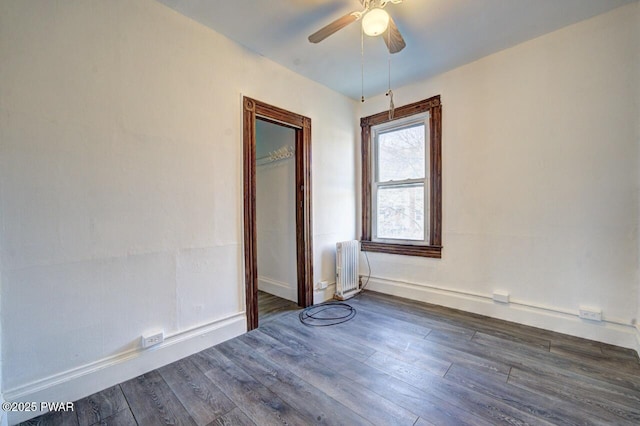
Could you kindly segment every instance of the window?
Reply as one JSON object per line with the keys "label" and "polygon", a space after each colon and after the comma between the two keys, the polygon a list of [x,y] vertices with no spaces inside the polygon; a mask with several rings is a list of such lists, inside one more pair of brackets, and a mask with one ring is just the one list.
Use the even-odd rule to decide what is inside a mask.
{"label": "window", "polygon": [[398,254],[440,258],[441,254],[441,116],[440,96],[395,109],[393,119],[387,111],[361,119],[362,135],[362,209],[363,215],[362,250]]}
{"label": "window", "polygon": [[410,244],[428,244],[428,225],[425,220],[425,205],[424,200],[428,198],[426,147],[428,140],[426,133],[428,115],[422,114],[416,118],[412,117],[410,121],[401,120],[372,127],[371,141],[373,145],[372,166],[373,175],[372,190],[372,223],[373,227],[372,236],[373,241]]}

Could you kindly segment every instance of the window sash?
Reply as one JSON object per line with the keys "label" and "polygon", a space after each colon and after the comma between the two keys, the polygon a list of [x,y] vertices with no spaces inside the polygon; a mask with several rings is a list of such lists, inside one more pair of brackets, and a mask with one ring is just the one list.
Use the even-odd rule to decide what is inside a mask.
{"label": "window sash", "polygon": [[[430,240],[430,182],[429,178],[430,172],[429,168],[430,160],[430,127],[429,112],[411,116],[406,119],[397,120],[377,126],[372,127],[371,142],[371,167],[373,178],[371,184],[371,222],[372,230],[371,241],[385,243],[412,245],[427,245]],[[423,239],[418,239],[378,237],[378,192],[380,188],[386,188],[414,186],[420,183],[423,187],[423,215],[422,219]],[[379,152],[379,135],[414,127],[424,125],[424,168],[423,178],[397,180],[379,181],[380,170],[378,166]]]}
{"label": "window sash", "polygon": [[[380,242],[397,243],[415,245],[423,245],[428,243],[430,234],[429,231],[429,181],[426,179],[409,179],[407,180],[372,184],[372,241]],[[379,209],[378,198],[378,190],[388,188],[403,188],[419,186],[422,186],[423,194],[423,215],[422,219],[423,239],[418,239],[383,237],[379,237],[378,228],[378,213]]]}
{"label": "window sash", "polygon": [[[428,175],[428,150],[429,146],[428,133],[429,120],[428,119],[428,114],[422,114],[417,117],[411,117],[411,120],[401,120],[399,123],[393,122],[383,126],[379,126],[373,129],[373,137],[372,142],[374,145],[374,174],[376,182],[385,182],[385,180],[381,180],[380,175],[380,167],[378,167],[380,156],[380,136],[404,130],[422,126],[424,130],[423,138],[425,146],[424,147],[424,168],[422,172],[423,177],[409,178],[407,179],[422,179]],[[395,180],[386,180],[387,183]]]}
{"label": "window sash", "polygon": [[[436,95],[413,103],[396,107],[392,118],[387,110],[360,119],[362,160],[361,165],[361,211],[362,215],[361,226],[361,249],[365,251],[398,255],[415,256],[441,259],[443,250],[442,243],[442,109],[440,96]],[[429,142],[429,169],[428,180],[429,194],[427,202],[429,207],[429,240],[427,245],[416,245],[402,244],[397,242],[387,243],[372,241],[372,183],[375,179],[372,167],[373,145],[371,141],[374,135],[373,128],[390,123],[393,117],[397,119],[409,119],[423,113],[429,113],[429,124],[428,128]]]}

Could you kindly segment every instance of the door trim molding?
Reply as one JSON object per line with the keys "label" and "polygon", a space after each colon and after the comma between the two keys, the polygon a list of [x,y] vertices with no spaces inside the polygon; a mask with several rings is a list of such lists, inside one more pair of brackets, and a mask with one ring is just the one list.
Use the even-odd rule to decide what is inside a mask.
{"label": "door trim molding", "polygon": [[245,96],[243,100],[243,175],[244,197],[244,254],[247,331],[258,328],[257,232],[256,217],[256,137],[255,133],[256,118],[295,129],[295,168],[296,190],[296,240],[298,305],[302,307],[310,306],[313,302],[313,274],[311,164],[311,119]]}

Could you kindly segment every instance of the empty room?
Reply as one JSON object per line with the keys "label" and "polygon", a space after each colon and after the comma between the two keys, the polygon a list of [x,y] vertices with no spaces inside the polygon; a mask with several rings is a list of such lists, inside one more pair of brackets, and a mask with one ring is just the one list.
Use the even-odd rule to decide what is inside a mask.
{"label": "empty room", "polygon": [[543,424],[640,425],[640,1],[625,0],[0,0],[0,426],[19,425],[450,425]]}

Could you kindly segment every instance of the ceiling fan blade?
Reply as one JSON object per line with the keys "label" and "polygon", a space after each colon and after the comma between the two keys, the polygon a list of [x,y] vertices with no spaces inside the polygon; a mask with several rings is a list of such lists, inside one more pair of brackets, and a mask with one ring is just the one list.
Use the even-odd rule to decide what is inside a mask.
{"label": "ceiling fan blade", "polygon": [[406,44],[395,23],[391,17],[389,17],[389,22],[387,30],[383,33],[382,37],[386,44],[390,53],[392,54],[400,52],[406,45]]}
{"label": "ceiling fan blade", "polygon": [[338,19],[327,25],[308,37],[308,40],[313,43],[317,43],[323,40],[336,32],[341,29],[354,22],[360,18],[361,14],[360,12],[355,12],[345,15]]}

